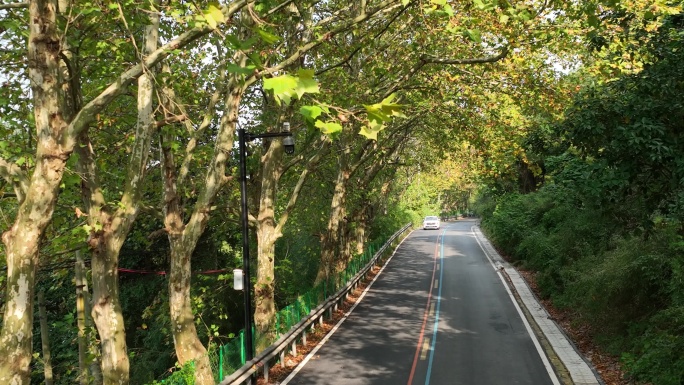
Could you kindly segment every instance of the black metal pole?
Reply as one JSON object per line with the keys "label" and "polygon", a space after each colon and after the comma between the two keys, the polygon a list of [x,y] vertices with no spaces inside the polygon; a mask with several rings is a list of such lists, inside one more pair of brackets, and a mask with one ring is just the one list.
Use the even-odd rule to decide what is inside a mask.
{"label": "black metal pole", "polygon": [[246,362],[252,360],[254,356],[252,330],[252,309],[251,300],[249,248],[248,212],[246,182],[247,182],[246,161],[246,152],[245,133],[244,129],[238,129],[239,151],[239,155],[241,178],[241,206],[243,249],[243,279],[245,322],[245,340]]}

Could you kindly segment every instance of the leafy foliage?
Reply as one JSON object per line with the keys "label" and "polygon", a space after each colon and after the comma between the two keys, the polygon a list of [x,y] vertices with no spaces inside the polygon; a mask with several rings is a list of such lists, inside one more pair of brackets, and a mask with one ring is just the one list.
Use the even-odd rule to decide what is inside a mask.
{"label": "leafy foliage", "polygon": [[555,127],[556,137],[548,137],[551,145],[541,146],[546,172],[545,184],[535,192],[527,194],[490,195],[490,200],[482,203],[483,226],[498,246],[515,261],[537,272],[537,279],[543,294],[557,304],[573,311],[579,321],[589,325],[596,340],[612,353],[621,357],[635,379],[655,384],[680,384],[684,375],[684,359],[674,351],[682,348],[682,266],[683,262],[681,192],[684,188],[681,161],[684,156],[681,137],[684,108],[676,95],[682,94],[682,30],[681,14],[662,20],[662,28],[657,31],[637,31],[647,44],[638,51],[649,58],[640,71],[631,71],[607,83],[597,82],[584,88]]}

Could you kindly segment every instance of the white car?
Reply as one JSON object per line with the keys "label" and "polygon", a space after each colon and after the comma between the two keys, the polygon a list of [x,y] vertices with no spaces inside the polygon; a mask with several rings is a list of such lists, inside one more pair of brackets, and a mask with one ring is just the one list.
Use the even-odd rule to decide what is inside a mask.
{"label": "white car", "polygon": [[427,216],[424,218],[423,225],[423,229],[439,229],[440,227],[440,218],[436,216]]}

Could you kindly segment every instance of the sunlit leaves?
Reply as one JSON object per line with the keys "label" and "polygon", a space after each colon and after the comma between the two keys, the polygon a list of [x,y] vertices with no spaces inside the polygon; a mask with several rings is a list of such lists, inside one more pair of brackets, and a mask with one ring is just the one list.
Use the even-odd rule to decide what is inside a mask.
{"label": "sunlit leaves", "polygon": [[235,73],[244,75],[248,75],[252,74],[256,70],[256,66],[252,65],[251,65],[244,67],[232,63],[228,63],[226,66],[226,71],[230,73]]}
{"label": "sunlit leaves", "polygon": [[379,103],[371,105],[364,105],[365,108],[368,115],[368,119],[372,121],[383,122],[389,122],[393,116],[401,117],[405,117],[401,110],[405,107],[401,105],[393,102],[396,97],[396,94],[392,94],[386,98]]}
{"label": "sunlit leaves", "polygon": [[[324,107],[319,106],[315,105],[305,105],[307,106],[302,106],[299,111],[301,115],[305,117],[307,121],[314,122],[324,111]],[[327,109],[326,107],[326,112],[328,112]]]}
{"label": "sunlit leaves", "polygon": [[464,31],[464,35],[468,38],[474,42],[479,43],[483,40],[482,39],[481,32],[477,29],[465,29]]}
{"label": "sunlit leaves", "polygon": [[474,4],[478,9],[487,11],[495,9],[497,6],[497,2],[496,0],[492,1],[493,0],[474,0]]}
{"label": "sunlit leaves", "polygon": [[369,139],[373,140],[377,140],[377,135],[381,130],[385,128],[385,123],[390,122],[393,117],[406,117],[402,112],[403,106],[394,102],[396,95],[392,94],[379,103],[368,105],[364,105],[368,118],[368,124],[360,129],[359,134],[364,136]]}
{"label": "sunlit leaves", "polygon": [[329,135],[333,135],[342,131],[342,128],[341,124],[332,121],[328,122],[324,122],[320,120],[319,120],[315,122],[315,127],[319,128],[323,134]]}
{"label": "sunlit leaves", "polygon": [[260,37],[265,43],[270,44],[274,44],[280,41],[279,37],[268,32],[260,28],[257,28],[256,31]]}
{"label": "sunlit leaves", "polygon": [[264,79],[264,89],[272,91],[277,103],[280,104],[283,102],[288,105],[294,97],[300,99],[305,93],[318,93],[319,89],[318,82],[313,78],[314,72],[311,70],[300,69],[297,76],[286,74],[270,78]]}
{"label": "sunlit leaves", "polygon": [[218,24],[224,22],[225,20],[224,16],[219,7],[220,7],[218,3],[211,3],[207,9],[203,11],[204,20],[206,21],[209,26],[213,29],[217,28]]}
{"label": "sunlit leaves", "polygon": [[360,135],[364,136],[368,139],[373,140],[377,140],[378,133],[385,128],[385,125],[377,121],[373,120],[369,121],[368,125],[362,127],[359,133]]}

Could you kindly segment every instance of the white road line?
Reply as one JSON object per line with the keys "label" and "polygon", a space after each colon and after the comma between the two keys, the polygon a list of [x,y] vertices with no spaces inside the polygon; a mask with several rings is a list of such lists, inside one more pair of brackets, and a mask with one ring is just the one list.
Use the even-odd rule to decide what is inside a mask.
{"label": "white road line", "polygon": [[493,261],[476,235],[472,226],[471,231],[475,236],[477,242],[490,264],[495,270],[522,320],[544,365],[554,385],[560,385],[560,383],[555,372],[531,327],[527,319],[519,306],[504,277]]}
{"label": "white road line", "polygon": [[410,235],[414,231],[412,231],[397,245],[391,256],[387,260],[383,266],[359,297],[355,303],[350,309],[317,345],[298,365],[279,385],[287,385],[329,339],[337,330],[341,325],[351,314],[356,307],[362,300],[375,282],[380,276],[397,251],[403,243]]}

